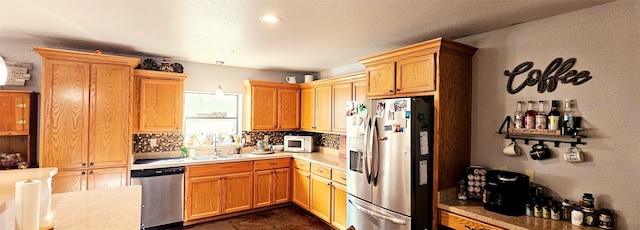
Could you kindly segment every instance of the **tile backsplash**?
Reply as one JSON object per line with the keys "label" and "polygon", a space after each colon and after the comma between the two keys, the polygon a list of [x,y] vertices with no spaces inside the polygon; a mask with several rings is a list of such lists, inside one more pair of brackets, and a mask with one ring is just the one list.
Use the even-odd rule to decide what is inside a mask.
{"label": "tile backsplash", "polygon": [[284,135],[301,135],[314,136],[315,144],[317,146],[321,146],[335,149],[339,149],[341,135],[337,134],[319,133],[306,132],[298,131],[243,131],[242,134],[246,141],[245,146],[255,146],[256,141],[264,139],[265,134],[269,136],[269,143],[273,145],[280,145],[284,143]]}
{"label": "tile backsplash", "polygon": [[177,133],[162,133],[160,134],[133,134],[133,153],[161,152],[168,151],[180,151],[184,138],[183,134]]}

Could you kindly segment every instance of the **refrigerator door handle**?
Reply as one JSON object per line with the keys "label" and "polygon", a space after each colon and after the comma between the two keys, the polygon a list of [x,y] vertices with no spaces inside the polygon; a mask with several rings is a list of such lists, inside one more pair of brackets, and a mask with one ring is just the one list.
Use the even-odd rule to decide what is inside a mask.
{"label": "refrigerator door handle", "polygon": [[377,182],[379,169],[380,159],[379,155],[380,153],[378,136],[377,119],[378,118],[374,118],[374,121],[372,121],[371,136],[372,142],[371,146],[372,158],[372,164],[371,179],[374,186],[377,186]]}
{"label": "refrigerator door handle", "polygon": [[387,216],[376,212],[365,208],[352,202],[353,201],[349,200],[349,203],[353,205],[356,209],[377,219],[380,219],[392,222],[399,225],[406,225],[406,221],[399,219]]}
{"label": "refrigerator door handle", "polygon": [[369,157],[369,153],[373,150],[372,146],[373,142],[373,124],[376,119],[372,116],[368,116],[367,119],[367,125],[365,131],[365,144],[364,159],[365,173],[367,177],[367,184],[371,184],[373,177],[372,179],[373,169],[373,165],[371,164],[373,159],[373,154],[370,161]]}

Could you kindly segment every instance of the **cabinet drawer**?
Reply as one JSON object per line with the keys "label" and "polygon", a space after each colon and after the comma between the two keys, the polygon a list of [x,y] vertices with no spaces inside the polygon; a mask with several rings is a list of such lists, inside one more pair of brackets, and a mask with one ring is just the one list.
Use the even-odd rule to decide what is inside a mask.
{"label": "cabinet drawer", "polygon": [[295,159],[293,160],[294,164],[294,168],[302,170],[309,172],[310,170],[310,162],[298,159]]}
{"label": "cabinet drawer", "polygon": [[326,167],[315,164],[311,164],[311,170],[312,174],[317,175],[324,178],[329,179],[331,179],[331,169]]}
{"label": "cabinet drawer", "polygon": [[292,158],[282,158],[280,159],[260,160],[254,162],[254,170],[277,169],[275,168],[285,168],[290,166],[290,159]]}
{"label": "cabinet drawer", "polygon": [[332,174],[331,177],[333,182],[338,183],[344,185],[346,185],[346,174],[343,172],[336,170],[332,170]]}
{"label": "cabinet drawer", "polygon": [[501,230],[505,230],[502,228],[496,227],[479,221],[445,211],[439,210],[439,219],[438,221],[440,225],[448,227],[454,229],[472,229]]}
{"label": "cabinet drawer", "polygon": [[245,172],[253,170],[253,161],[248,161],[244,162],[225,163],[217,164],[212,164],[193,166],[189,166],[186,168],[188,177],[193,177],[213,175],[234,173]]}

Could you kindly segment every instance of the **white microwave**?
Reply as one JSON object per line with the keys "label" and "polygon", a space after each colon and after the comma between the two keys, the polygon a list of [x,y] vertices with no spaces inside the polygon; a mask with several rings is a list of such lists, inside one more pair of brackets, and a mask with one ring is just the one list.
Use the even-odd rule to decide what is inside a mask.
{"label": "white microwave", "polygon": [[288,136],[284,136],[284,151],[291,152],[313,152],[313,150],[315,146],[314,141],[312,136],[290,136],[286,135]]}

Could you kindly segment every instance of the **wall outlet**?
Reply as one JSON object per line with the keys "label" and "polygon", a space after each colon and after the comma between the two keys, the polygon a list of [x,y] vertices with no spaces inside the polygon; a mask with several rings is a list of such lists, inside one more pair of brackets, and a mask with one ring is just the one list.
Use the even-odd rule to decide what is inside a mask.
{"label": "wall outlet", "polygon": [[245,135],[245,143],[247,143],[251,142],[251,135]]}
{"label": "wall outlet", "polygon": [[529,181],[530,183],[534,183],[535,174],[534,170],[528,169],[524,171],[524,174],[528,176],[529,176]]}
{"label": "wall outlet", "polygon": [[150,145],[152,147],[156,147],[157,145],[157,139],[155,138],[151,138],[153,139],[149,139]]}
{"label": "wall outlet", "polygon": [[264,135],[263,140],[264,141],[268,142],[269,140],[269,135]]}
{"label": "wall outlet", "polygon": [[506,171],[508,171],[509,167],[508,169],[508,166],[501,166],[500,165],[499,170]]}

